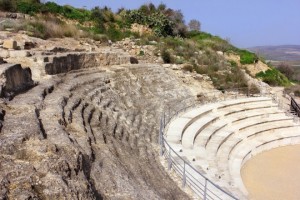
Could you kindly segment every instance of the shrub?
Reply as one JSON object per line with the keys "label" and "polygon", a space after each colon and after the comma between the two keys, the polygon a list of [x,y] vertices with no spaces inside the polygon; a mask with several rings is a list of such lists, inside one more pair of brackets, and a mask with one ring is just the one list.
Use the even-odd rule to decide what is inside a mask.
{"label": "shrub", "polygon": [[129,31],[124,31],[120,30],[117,26],[116,28],[113,24],[108,27],[108,28],[104,33],[107,35],[110,40],[115,41],[119,41],[123,39],[123,38],[130,37],[132,35],[134,35]]}
{"label": "shrub", "polygon": [[28,1],[18,1],[17,4],[17,9],[18,11],[23,13],[32,15],[40,11],[41,7],[41,4],[39,3]]}
{"label": "shrub", "polygon": [[209,74],[208,69],[208,67],[204,66],[197,66],[194,68],[197,73],[200,74]]}
{"label": "shrub", "polygon": [[91,12],[84,9],[77,9],[71,6],[67,5],[66,5],[62,7],[62,9],[61,14],[67,18],[72,19],[73,19],[77,20],[81,22],[88,21],[90,18]]}
{"label": "shrub", "polygon": [[62,6],[55,4],[57,3],[52,2],[48,2],[44,4],[43,9],[44,12],[57,13],[62,13],[63,11],[63,10]]}
{"label": "shrub", "polygon": [[92,34],[91,36],[93,39],[93,40],[97,41],[106,42],[110,39],[106,36],[108,35],[102,34]]}
{"label": "shrub", "polygon": [[6,11],[13,12],[15,11],[17,6],[16,5],[16,1],[14,0],[0,0],[0,10],[2,11]]}
{"label": "shrub", "polygon": [[240,60],[241,64],[253,64],[257,59],[258,61],[258,56],[257,58],[256,54],[250,52],[246,50],[238,50],[237,52],[240,56]]}
{"label": "shrub", "polygon": [[287,94],[294,93],[295,96],[300,97],[300,85],[292,85],[294,86],[286,87],[284,90],[284,92]]}
{"label": "shrub", "polygon": [[171,63],[172,62],[172,58],[170,52],[168,52],[165,48],[162,52],[161,56],[165,64],[166,63]]}
{"label": "shrub", "polygon": [[133,11],[128,11],[125,16],[125,19],[128,25],[129,26],[134,23],[145,25],[152,29],[154,33],[158,36],[164,36],[173,35],[173,30],[175,23],[170,20],[163,14],[160,12],[153,12],[149,15],[145,15],[144,13],[139,10],[131,10]]}
{"label": "shrub", "polygon": [[198,42],[202,47],[203,49],[208,48],[210,48],[216,51],[221,51],[223,52],[228,51],[233,48],[231,44],[226,40],[224,40],[221,38],[217,36],[214,36],[208,33],[196,31],[190,31],[187,35],[187,37],[193,40]]}
{"label": "shrub", "polygon": [[185,71],[193,72],[194,70],[194,66],[190,64],[185,64],[182,69]]}
{"label": "shrub", "polygon": [[300,97],[300,90],[296,90],[295,92],[294,90],[294,95],[298,97]]}
{"label": "shrub", "polygon": [[238,66],[236,62],[232,60],[229,61],[231,66],[232,67],[234,68]]}
{"label": "shrub", "polygon": [[101,32],[104,32],[105,28],[104,23],[105,23],[104,19],[105,20],[102,12],[100,8],[98,7],[94,7],[96,8],[92,9],[91,18],[90,16],[91,20],[95,21],[98,29],[100,29]]}
{"label": "shrub", "polygon": [[292,68],[289,64],[285,63],[280,63],[277,68],[280,72],[284,74],[286,77],[292,80],[294,78],[294,74],[295,72],[294,68]]}
{"label": "shrub", "polygon": [[273,86],[289,86],[291,84],[287,77],[285,76],[276,69],[272,68],[264,72],[262,71],[255,75],[257,76],[255,77],[260,78],[265,82]]}
{"label": "shrub", "polygon": [[139,53],[139,56],[144,56],[145,54],[145,52],[141,50]]}
{"label": "shrub", "polygon": [[29,34],[35,37],[38,37],[43,39],[47,39],[49,37],[46,32],[46,28],[45,23],[44,23],[40,21],[32,21],[34,22],[29,22],[26,27],[26,31],[29,31]]}

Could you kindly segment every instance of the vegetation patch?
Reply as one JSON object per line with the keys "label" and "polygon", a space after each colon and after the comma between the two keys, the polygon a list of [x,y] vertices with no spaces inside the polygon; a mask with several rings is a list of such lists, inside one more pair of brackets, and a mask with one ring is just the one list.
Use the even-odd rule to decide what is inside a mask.
{"label": "vegetation patch", "polygon": [[172,58],[170,53],[165,49],[163,49],[161,56],[165,64],[166,63],[172,63]]}
{"label": "vegetation patch", "polygon": [[290,86],[291,84],[287,77],[277,70],[278,69],[273,68],[264,72],[262,71],[255,75],[257,76],[255,77],[260,78],[265,82],[272,86]]}
{"label": "vegetation patch", "polygon": [[235,51],[239,54],[237,55],[240,55],[240,60],[241,64],[252,64],[256,62],[257,60],[258,62],[258,58],[257,55],[246,50],[237,50]]}
{"label": "vegetation patch", "polygon": [[[36,20],[24,21],[18,24],[1,24],[0,29],[10,28],[16,31],[23,30],[27,31],[29,35],[46,39],[56,37],[89,37],[99,41],[118,41],[127,37],[140,38],[139,45],[153,45],[157,47],[155,55],[160,55],[164,63],[168,63],[185,64],[184,70],[201,74],[207,74],[211,79],[216,88],[223,89],[234,88],[247,86],[247,83],[237,63],[233,61],[226,61],[222,55],[225,53],[233,53],[240,56],[240,60],[241,64],[253,64],[259,59],[255,54],[248,51],[239,49],[230,44],[229,40],[200,31],[200,22],[196,20],[192,20],[186,26],[184,17],[180,10],[174,10],[163,4],[156,6],[151,3],[142,5],[140,8],[132,10],[120,9],[116,12],[107,7],[96,7],[90,10],[75,8],[69,5],[61,6],[53,2],[48,2],[42,3],[38,0],[0,0],[0,9],[5,11],[20,12],[34,16]],[[286,77],[277,71],[272,70],[262,74],[256,75],[266,82],[275,85],[288,85],[289,82]],[[132,24],[139,24],[152,30],[146,34],[131,33]],[[143,56],[146,52],[140,51],[138,55]],[[218,51],[222,51],[221,55]]]}

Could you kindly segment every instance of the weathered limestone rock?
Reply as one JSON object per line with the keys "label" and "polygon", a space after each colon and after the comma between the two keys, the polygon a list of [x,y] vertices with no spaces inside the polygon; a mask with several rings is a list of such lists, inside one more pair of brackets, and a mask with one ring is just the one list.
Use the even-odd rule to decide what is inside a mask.
{"label": "weathered limestone rock", "polygon": [[132,23],[131,30],[131,31],[139,34],[140,35],[145,35],[150,34],[152,33],[152,29],[151,29],[148,27],[144,25],[139,25],[141,24],[134,23],[133,25]]}
{"label": "weathered limestone rock", "polygon": [[31,72],[29,68],[24,69],[18,64],[3,64],[1,65],[0,66],[0,89],[1,87],[0,97],[11,97],[16,94],[20,92],[22,92],[32,87],[34,84],[33,80],[31,78]]}
{"label": "weathered limestone rock", "polygon": [[49,62],[49,57],[45,56],[47,57],[39,56],[37,57],[36,58],[35,56],[34,61],[40,63],[44,63]]}
{"label": "weathered limestone rock", "polygon": [[0,49],[0,57],[4,58],[8,58],[10,55],[9,51],[5,49]]}
{"label": "weathered limestone rock", "polygon": [[45,64],[45,72],[50,75],[68,72],[72,70],[76,70],[86,68],[91,68],[101,66],[118,65],[125,64],[129,64],[130,62],[130,57],[125,55],[119,55],[119,52],[101,52],[99,53],[78,53],[66,54],[61,56],[57,56],[49,57],[51,61],[50,62]]}
{"label": "weathered limestone rock", "polygon": [[221,51],[217,51],[216,53],[221,56],[223,56],[225,54]]}
{"label": "weathered limestone rock", "polygon": [[3,48],[8,49],[15,49],[16,51],[17,47],[17,42],[13,40],[4,40],[3,44]]}
{"label": "weathered limestone rock", "polygon": [[9,51],[9,56],[12,58],[22,58],[31,56],[30,52],[23,50],[13,50]]}
{"label": "weathered limestone rock", "polygon": [[3,58],[0,57],[0,64],[6,63],[3,59]]}
{"label": "weathered limestone rock", "polygon": [[97,68],[86,68],[59,76],[53,76],[48,79],[42,79],[38,85],[29,91],[16,96],[8,102],[0,138],[0,199],[84,199],[88,200],[103,199],[190,199],[187,195],[180,189],[168,175],[160,162],[156,146],[158,139],[158,124],[162,111],[168,107],[178,109],[182,104],[189,105],[194,99],[192,95],[171,70],[163,68],[159,65],[129,65],[113,66],[105,70]]}

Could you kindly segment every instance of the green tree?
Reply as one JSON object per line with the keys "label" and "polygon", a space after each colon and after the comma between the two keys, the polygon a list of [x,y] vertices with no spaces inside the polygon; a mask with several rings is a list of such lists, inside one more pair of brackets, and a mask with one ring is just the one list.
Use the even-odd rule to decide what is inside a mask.
{"label": "green tree", "polygon": [[101,29],[100,30],[100,32],[103,32],[105,29],[104,22],[105,24],[105,20],[102,10],[98,7],[96,7],[92,9],[91,18],[91,20],[95,21],[97,25],[97,28]]}

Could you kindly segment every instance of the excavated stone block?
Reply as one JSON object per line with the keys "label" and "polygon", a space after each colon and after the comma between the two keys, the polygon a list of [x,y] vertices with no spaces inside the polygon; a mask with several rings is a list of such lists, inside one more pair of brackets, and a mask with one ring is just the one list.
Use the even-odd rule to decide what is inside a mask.
{"label": "excavated stone block", "polygon": [[123,64],[130,64],[130,57],[128,56],[126,57],[117,53],[113,52],[102,52],[100,53],[79,53],[65,54],[61,56],[49,56],[49,63],[45,63],[45,70],[46,74],[52,75],[56,74],[70,72],[68,71],[75,70],[85,68],[90,68],[102,66],[118,65]]}
{"label": "excavated stone block", "polygon": [[11,97],[18,93],[22,92],[34,86],[34,83],[31,77],[31,72],[30,68],[27,68],[23,69],[20,64],[4,64],[0,65],[0,89],[1,87],[0,97]]}
{"label": "excavated stone block", "polygon": [[15,49],[16,51],[17,47],[17,42],[13,40],[4,40],[3,44],[3,48],[8,49]]}

